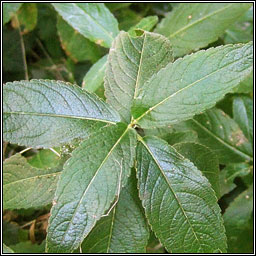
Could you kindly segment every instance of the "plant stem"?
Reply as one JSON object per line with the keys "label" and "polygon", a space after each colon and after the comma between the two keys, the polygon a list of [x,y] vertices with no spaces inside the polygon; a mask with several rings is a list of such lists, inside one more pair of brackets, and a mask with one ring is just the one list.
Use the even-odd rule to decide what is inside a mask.
{"label": "plant stem", "polygon": [[24,66],[25,78],[27,80],[29,80],[28,71],[27,65],[26,56],[25,46],[22,33],[20,26],[20,25],[17,15],[14,16],[14,17],[16,20],[18,27],[20,38],[21,46],[23,61]]}
{"label": "plant stem", "polygon": [[65,80],[59,71],[58,68],[50,56],[47,52],[41,41],[37,38],[36,41],[43,52],[47,58],[52,64],[54,68],[56,71],[56,77],[58,80],[62,80],[65,81]]}

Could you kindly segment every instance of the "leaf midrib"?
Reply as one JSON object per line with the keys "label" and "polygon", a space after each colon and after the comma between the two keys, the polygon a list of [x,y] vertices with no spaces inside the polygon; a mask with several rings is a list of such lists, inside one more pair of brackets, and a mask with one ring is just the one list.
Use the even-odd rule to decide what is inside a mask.
{"label": "leaf midrib", "polygon": [[172,38],[183,31],[199,23],[212,16],[214,16],[214,15],[219,13],[220,12],[221,12],[226,9],[230,8],[233,4],[229,4],[231,5],[225,6],[225,7],[215,11],[203,17],[202,18],[190,23],[182,28],[178,30],[169,36],[169,38]]}
{"label": "leaf midrib", "polygon": [[179,207],[181,210],[191,229],[195,237],[198,242],[200,248],[201,248],[201,244],[200,242],[188,217],[178,198],[175,193],[169,181],[161,167],[157,160],[154,156],[147,144],[144,142],[143,138],[140,137],[140,140],[149,153],[153,159],[154,161],[157,165],[160,171],[160,172],[164,178],[170,189],[170,190],[174,196],[175,199],[179,206]]}
{"label": "leaf midrib", "polygon": [[23,115],[40,116],[52,117],[61,118],[74,119],[87,120],[92,121],[96,121],[113,124],[116,124],[116,122],[111,121],[103,119],[99,119],[88,117],[79,116],[71,115],[56,114],[52,113],[46,113],[28,112],[10,111],[6,112],[4,112],[4,114],[17,115]]}
{"label": "leaf midrib", "polygon": [[139,81],[141,70],[143,55],[145,42],[146,40],[146,33],[145,31],[144,35],[142,47],[140,58],[138,70],[136,82],[135,84],[134,95],[133,99],[135,99],[137,96],[138,83]]}
{"label": "leaf midrib", "polygon": [[213,137],[217,140],[222,144],[227,147],[233,151],[237,154],[246,159],[247,160],[253,161],[252,157],[247,154],[239,149],[234,147],[235,146],[231,145],[225,141],[221,138],[219,137],[214,133],[208,129],[200,123],[194,119],[191,119],[192,121],[207,133],[211,136]]}
{"label": "leaf midrib", "polygon": [[[221,68],[216,70],[205,76],[180,89],[162,100],[153,106],[151,107],[139,117],[136,120],[135,118],[135,122],[137,122],[150,112],[160,105],[164,103],[166,101],[175,96],[181,92],[187,89],[188,89],[204,80],[228,67],[228,66],[232,65],[237,62],[241,61],[241,59],[237,59],[239,60],[230,63],[226,65]],[[172,65],[176,64],[174,63],[176,62],[172,63],[170,64]],[[233,87],[235,86],[231,87],[230,86],[230,91]]]}
{"label": "leaf midrib", "polygon": [[126,129],[116,142],[112,147],[106,156],[103,160],[98,168],[95,173],[91,180],[87,186],[80,199],[77,205],[70,221],[68,225],[67,229],[66,229],[61,241],[60,244],[62,244],[67,234],[71,224],[73,221],[74,217],[86,194],[92,183],[101,169],[101,168],[107,160],[108,158],[111,154],[115,148],[126,134],[130,128],[129,125]]}
{"label": "leaf midrib", "polygon": [[[60,171],[58,172],[47,174],[39,175],[30,177],[17,180],[10,183],[4,184],[3,183],[3,187],[4,187],[15,184],[20,182],[23,183],[23,182],[39,178],[42,178],[51,176],[55,177],[54,176],[60,175],[61,172]],[[9,174],[7,173],[3,173],[3,175],[5,174]]]}

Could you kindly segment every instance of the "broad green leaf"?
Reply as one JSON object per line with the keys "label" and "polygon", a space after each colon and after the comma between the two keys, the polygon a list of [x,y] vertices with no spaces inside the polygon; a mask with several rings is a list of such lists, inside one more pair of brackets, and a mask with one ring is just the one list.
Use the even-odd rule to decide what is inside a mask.
{"label": "broad green leaf", "polygon": [[4,114],[3,118],[4,122],[3,126],[4,140],[13,143],[35,147],[48,147],[57,146],[69,142],[75,138],[83,138],[100,127],[120,121],[118,114],[109,106],[96,96],[84,91],[79,87],[71,84],[59,81],[43,80],[32,80],[28,81],[23,81],[8,83],[5,84],[3,90],[3,110]]}
{"label": "broad green leaf", "polygon": [[14,245],[11,245],[11,247],[15,253],[21,253],[32,254],[30,253],[39,254],[44,253],[45,244],[44,242],[39,245],[38,244],[34,244],[30,241],[25,241],[27,242],[21,242]]}
{"label": "broad green leaf", "polygon": [[215,105],[217,101],[221,99],[225,94],[229,92],[237,85],[252,71],[253,51],[252,42],[247,44],[229,45],[203,50],[179,59],[174,62],[169,64],[150,79],[137,94],[137,98],[133,107],[133,116],[137,124],[144,128],[150,128],[164,126],[171,124],[177,123],[183,120],[189,119],[207,109]]}
{"label": "broad green leaf", "polygon": [[253,153],[252,150],[252,146],[244,135],[242,131],[239,127],[235,121],[222,111],[216,108],[213,108],[200,115],[196,116],[192,119],[186,122],[186,129],[191,129],[197,132],[198,136],[198,142],[212,149],[219,159],[220,163],[225,164],[235,162],[251,161]]}
{"label": "broad green leaf", "polygon": [[127,185],[122,190],[117,204],[108,216],[102,218],[96,225],[82,244],[82,252],[85,253],[145,253],[145,249],[149,235],[149,232],[143,210],[141,206],[141,203],[138,197],[137,183],[135,175],[132,174],[128,181]]}
{"label": "broad green leaf", "polygon": [[82,35],[92,41],[104,47],[110,47],[113,40],[118,33],[118,25],[117,21],[110,11],[107,9],[103,3],[52,3],[57,12],[61,15],[63,19],[67,22],[76,30]]}
{"label": "broad green leaf", "polygon": [[108,55],[105,55],[92,66],[83,79],[82,87],[86,90],[90,92],[94,92],[102,86],[104,82],[104,77],[107,63],[107,59]]}
{"label": "broad green leaf", "polygon": [[166,140],[166,137],[170,134],[175,132],[175,130],[171,127],[173,126],[167,126],[165,127],[156,128],[148,129],[143,129],[143,133],[144,132],[146,136],[156,136],[160,138],[165,138]]}
{"label": "broad green leaf", "polygon": [[221,196],[222,196],[228,193],[233,190],[236,186],[234,182],[235,178],[238,177],[242,177],[247,176],[250,172],[250,165],[246,163],[233,163],[226,165],[226,166],[220,173],[220,192]]}
{"label": "broad green leaf", "polygon": [[120,114],[124,121],[129,122],[131,118],[130,111],[133,99],[137,97],[137,96],[144,87],[145,82],[150,79],[151,76],[169,63],[173,59],[172,55],[171,46],[167,39],[160,35],[148,32],[145,31],[142,36],[136,37],[131,37],[127,32],[121,32],[115,40],[109,53],[104,84],[105,88],[105,93],[107,100]]}
{"label": "broad green leaf", "polygon": [[3,245],[3,253],[14,253],[14,251],[10,248],[4,244]]}
{"label": "broad green leaf", "polygon": [[164,135],[165,136],[158,136],[166,141],[171,145],[172,145],[183,142],[196,142],[198,137],[197,133],[195,131],[189,130],[188,131],[176,132],[169,133]]}
{"label": "broad green leaf", "polygon": [[226,30],[225,34],[223,39],[224,39],[225,44],[244,43],[246,43],[253,40],[253,7],[251,7],[241,18],[230,27]]}
{"label": "broad green leaf", "polygon": [[10,20],[22,5],[24,3],[3,3],[3,24],[4,26],[7,22],[11,21]]}
{"label": "broad green leaf", "polygon": [[58,183],[48,228],[47,243],[47,251],[56,253],[65,252],[70,252],[78,248],[81,243],[104,213],[108,210],[116,195],[121,182],[122,186],[125,186],[134,162],[136,141],[136,135],[134,130],[121,123],[120,124],[103,128],[83,141],[72,153],[72,157],[66,162]]}
{"label": "broad green leaf", "polygon": [[216,196],[208,181],[192,163],[181,155],[171,146],[156,137],[146,137],[140,140],[137,150],[137,175],[139,183],[139,194],[148,220],[154,232],[161,242],[170,253],[201,253],[226,252],[226,242],[225,231]]}
{"label": "broad green leaf", "polygon": [[129,29],[128,33],[132,36],[136,36],[136,30],[140,30],[151,31],[153,28],[158,22],[158,16],[148,16],[142,19],[141,19],[139,23]]}
{"label": "broad green leaf", "polygon": [[237,93],[253,93],[253,72],[252,72],[241,82],[240,83],[240,84],[234,88],[232,92]]}
{"label": "broad green leaf", "polygon": [[48,149],[42,149],[36,154],[27,160],[30,165],[37,168],[41,169],[46,168],[51,168],[56,167],[59,163],[60,159],[55,153]]}
{"label": "broad green leaf", "polygon": [[60,175],[64,161],[64,158],[61,162],[57,167],[49,169],[39,169],[31,166],[27,161],[22,155],[18,153],[4,161],[3,168],[3,205],[4,209],[12,209],[29,208],[33,207],[36,208],[40,207],[45,206],[51,203],[56,189],[56,185]]}
{"label": "broad green leaf", "polygon": [[200,144],[194,143],[178,143],[173,146],[181,155],[191,161],[202,173],[208,180],[210,183],[216,194],[217,198],[220,198],[220,183],[219,176],[220,172],[219,167],[219,162],[217,156],[207,147]]}
{"label": "broad green leaf", "polygon": [[251,7],[251,3],[181,3],[161,21],[155,30],[155,32],[162,34],[169,38],[173,46],[174,52],[174,56],[182,56],[206,46],[210,43],[216,41],[220,35],[222,35],[228,27],[232,24]]}
{"label": "broad green leaf", "polygon": [[226,210],[223,216],[228,242],[228,253],[253,253],[253,246],[254,242],[253,235],[253,220],[252,222],[253,216],[253,185],[250,188],[239,195],[229,206]]}
{"label": "broad green leaf", "polygon": [[18,28],[20,25],[23,34],[27,33],[33,30],[35,27],[37,23],[37,13],[38,15],[37,7],[35,3],[24,3],[21,8],[17,11],[17,13],[18,23],[16,19],[13,19],[12,21],[12,25],[14,28]]}
{"label": "broad green leaf", "polygon": [[97,61],[100,57],[100,51],[97,45],[92,42],[81,35],[78,31],[74,29],[63,19],[59,16],[57,22],[57,27],[62,47],[67,55],[68,56],[75,62],[81,61],[90,60],[93,62]]}
{"label": "broad green leaf", "polygon": [[233,103],[233,115],[234,119],[241,129],[246,138],[252,143],[253,143],[253,100],[250,98],[245,96],[241,96],[239,97],[235,97]]}

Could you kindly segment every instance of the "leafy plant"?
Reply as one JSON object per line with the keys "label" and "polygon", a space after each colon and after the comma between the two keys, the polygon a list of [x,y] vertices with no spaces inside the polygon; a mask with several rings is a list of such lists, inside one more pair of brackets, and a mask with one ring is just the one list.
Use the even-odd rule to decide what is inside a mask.
{"label": "leafy plant", "polygon": [[[241,30],[232,44],[227,44],[232,31],[239,30],[247,12],[251,12],[251,4],[245,3],[152,4],[88,3],[18,4],[4,3],[4,23],[19,30],[20,41],[24,44],[24,35],[35,29],[37,36],[28,49],[21,49],[26,76],[33,79],[16,81],[10,80],[3,85],[3,132],[5,143],[5,155],[10,156],[4,161],[3,182],[4,195],[3,200],[6,219],[12,220],[15,212],[20,216],[36,215],[30,223],[29,236],[31,241],[5,241],[4,252],[38,252],[59,253],[77,252],[90,253],[141,253],[145,252],[204,253],[252,252],[252,239],[240,239],[245,236],[252,237],[252,220],[253,102],[251,97],[253,62],[253,46],[248,28],[239,42]],[[58,16],[48,22],[56,23],[57,29],[45,33],[36,17],[45,17],[49,11]],[[26,54],[38,55],[33,49],[40,49],[46,57],[44,66],[41,59],[35,63],[26,61]],[[127,32],[119,30],[117,16],[120,24],[125,20],[120,13],[127,13],[126,26],[131,25]],[[48,52],[59,48],[62,58],[50,56]],[[40,239],[34,236],[37,221],[41,223]],[[49,45],[49,39],[58,35],[60,41]],[[134,14],[140,21],[133,25],[133,18]],[[24,227],[24,223],[15,228],[16,232]],[[172,10],[162,18],[164,10]],[[233,107],[226,107],[231,100]],[[49,67],[46,73],[42,67]],[[11,230],[9,223],[5,229]],[[26,17],[31,11],[33,16]]]}

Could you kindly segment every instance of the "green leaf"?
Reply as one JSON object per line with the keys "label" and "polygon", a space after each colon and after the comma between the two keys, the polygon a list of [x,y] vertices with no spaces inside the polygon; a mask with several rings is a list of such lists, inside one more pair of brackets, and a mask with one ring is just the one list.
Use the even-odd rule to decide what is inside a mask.
{"label": "green leaf", "polygon": [[56,189],[56,185],[64,162],[66,159],[62,160],[58,167],[49,169],[39,169],[32,167],[22,155],[18,153],[4,161],[3,168],[3,205],[4,209],[16,209],[25,208],[25,209],[33,207],[36,208],[40,207],[45,206],[51,203]]}
{"label": "green leaf", "polygon": [[240,84],[234,88],[232,92],[237,93],[253,93],[253,72],[252,72],[241,82],[240,83]]}
{"label": "green leaf", "polygon": [[32,80],[28,81],[23,81],[8,83],[5,84],[3,89],[4,135],[4,140],[13,143],[25,145],[33,147],[48,147],[57,146],[69,142],[75,138],[83,138],[87,136],[96,129],[105,125],[115,124],[113,123],[120,121],[118,114],[110,107],[96,96],[89,93],[74,85],[60,81],[42,80]]}
{"label": "green leaf", "polygon": [[233,190],[236,186],[234,182],[235,178],[238,177],[242,177],[247,176],[250,172],[250,165],[246,163],[233,163],[226,165],[226,166],[220,173],[220,192],[221,196],[222,196],[228,193]]}
{"label": "green leaf", "polygon": [[217,156],[207,147],[200,144],[194,143],[178,143],[173,146],[180,154],[192,162],[202,173],[208,180],[210,183],[216,194],[217,198],[220,198],[220,187],[219,172],[220,174],[219,166],[219,162]]}
{"label": "green leaf", "polygon": [[206,46],[210,43],[216,41],[220,35],[222,35],[228,27],[232,24],[251,7],[251,3],[181,3],[161,21],[155,30],[155,32],[162,34],[169,38],[174,48],[174,56],[181,56]]}
{"label": "green leaf", "polygon": [[117,194],[121,182],[124,187],[130,174],[130,170],[134,163],[136,140],[136,135],[134,130],[121,123],[120,124],[103,128],[83,141],[72,153],[72,157],[67,161],[58,183],[51,215],[49,222],[47,240],[47,251],[56,253],[65,252],[70,252],[78,248],[83,240],[110,206]]}
{"label": "green leaf", "polygon": [[51,168],[56,167],[59,163],[60,159],[55,153],[50,150],[46,149],[42,149],[44,150],[41,150],[35,155],[27,160],[30,165],[37,168],[41,169],[46,168]]}
{"label": "green leaf", "polygon": [[241,96],[239,97],[235,97],[233,101],[233,115],[234,119],[237,123],[243,132],[245,136],[249,141],[249,142],[253,143],[253,100],[250,98],[245,96]]}
{"label": "green leaf", "polygon": [[225,232],[216,196],[208,181],[192,163],[181,155],[171,146],[162,140],[155,137],[147,137],[141,138],[137,150],[137,175],[139,182],[139,194],[146,212],[146,216],[153,230],[160,241],[170,253],[201,253],[226,252],[226,241]]}
{"label": "green leaf", "polygon": [[104,77],[106,69],[108,55],[105,55],[92,66],[83,79],[82,86],[84,89],[90,92],[94,92],[96,91],[103,85],[104,81]]}
{"label": "green leaf", "polygon": [[62,47],[67,55],[68,56],[75,62],[81,61],[90,60],[93,62],[97,61],[100,57],[100,51],[97,45],[87,39],[70,26],[66,21],[59,16],[57,22],[57,27]]}
{"label": "green leaf", "polygon": [[203,144],[213,150],[218,157],[221,164],[225,164],[233,162],[251,161],[253,153],[252,150],[252,146],[244,135],[242,131],[234,120],[229,117],[229,116],[219,109],[213,108],[200,115],[196,116],[192,119],[186,122],[186,129],[191,129],[197,132],[198,136],[199,143]]}
{"label": "green leaf", "polygon": [[133,107],[133,115],[139,125],[143,128],[158,127],[176,123],[190,118],[215,105],[217,101],[221,99],[225,94],[229,92],[237,85],[252,71],[253,51],[252,43],[246,44],[228,45],[201,51],[179,59],[174,62],[169,64],[150,79],[137,94],[137,98]]}
{"label": "green leaf", "polygon": [[25,242],[21,242],[11,246],[11,247],[15,253],[24,253],[29,254],[34,253],[36,254],[41,253],[39,254],[44,253],[45,242],[44,244],[44,242],[40,244],[41,245],[31,243],[31,241],[27,241]]}
{"label": "green leaf", "polygon": [[138,30],[151,31],[153,28],[158,22],[158,16],[148,16],[140,20],[140,22],[134,26],[130,28],[128,32],[130,35],[135,37],[136,35],[136,30]]}
{"label": "green leaf", "polygon": [[27,33],[31,31],[36,27],[37,23],[37,13],[38,15],[37,7],[35,3],[24,3],[21,8],[17,11],[17,15],[18,21],[14,19],[12,20],[12,24],[14,28],[18,28],[20,25],[23,34]]}
{"label": "green leaf", "polygon": [[57,12],[61,15],[63,19],[67,22],[76,30],[82,35],[92,41],[104,47],[110,47],[113,40],[118,33],[118,25],[117,21],[110,11],[107,9],[103,3],[52,3]]}
{"label": "green leaf", "polygon": [[4,26],[7,22],[11,21],[10,20],[22,5],[24,3],[3,3],[3,24]]}
{"label": "green leaf", "polygon": [[14,253],[14,251],[10,248],[4,244],[3,245],[3,253]]}
{"label": "green leaf", "polygon": [[137,96],[144,87],[145,82],[150,79],[151,76],[169,63],[173,58],[170,44],[167,39],[160,35],[148,32],[145,31],[142,36],[136,37],[131,37],[127,32],[121,32],[115,40],[109,53],[105,78],[105,93],[107,100],[121,115],[124,121],[129,122],[131,118],[130,111],[133,99]]}
{"label": "green leaf", "polygon": [[228,240],[228,253],[253,253],[253,246],[254,242],[253,235],[253,221],[251,221],[253,218],[253,185],[250,188],[239,195],[229,206],[226,210],[223,216],[224,220],[225,227]]}
{"label": "green leaf", "polygon": [[253,41],[253,5],[241,18],[225,31],[224,40],[225,44],[244,43],[246,43],[250,41]]}
{"label": "green leaf", "polygon": [[160,137],[166,141],[171,145],[172,145],[183,142],[196,142],[198,137],[196,132],[191,130],[187,130],[189,131],[175,132],[170,133],[163,135],[165,136],[157,136]]}
{"label": "green leaf", "polygon": [[122,189],[118,203],[107,217],[103,217],[96,225],[82,244],[82,252],[85,253],[145,253],[145,249],[149,236],[149,232],[143,210],[141,206],[141,203],[138,197],[137,183],[134,171],[127,183],[126,187]]}

